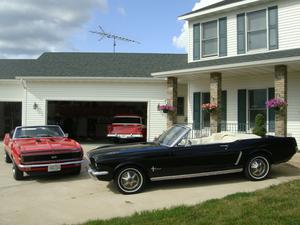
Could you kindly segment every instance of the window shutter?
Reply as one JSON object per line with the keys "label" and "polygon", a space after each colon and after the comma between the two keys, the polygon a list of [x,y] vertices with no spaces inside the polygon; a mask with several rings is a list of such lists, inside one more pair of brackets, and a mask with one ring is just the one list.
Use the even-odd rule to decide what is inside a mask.
{"label": "window shutter", "polygon": [[225,17],[219,19],[219,56],[227,56],[227,18]]}
{"label": "window shutter", "polygon": [[193,27],[193,59],[195,60],[199,60],[200,58],[200,24],[194,24]]}
{"label": "window shutter", "polygon": [[201,126],[200,122],[201,114],[201,93],[199,92],[197,92],[193,94],[193,120],[194,126],[193,124],[193,129],[198,130],[199,130]]}
{"label": "window shutter", "polygon": [[[268,121],[269,125],[268,129],[269,127],[269,132],[274,132],[275,130],[275,113],[274,109],[269,109],[268,114],[268,118],[269,116]],[[275,89],[273,88],[269,88],[268,91],[268,100],[273,99],[275,96]]]}
{"label": "window shutter", "polygon": [[225,89],[223,92],[222,90],[221,103],[221,129],[222,131],[226,131],[227,119],[227,92]]}
{"label": "window shutter", "polygon": [[238,54],[242,54],[246,52],[245,39],[245,15],[244,13],[242,14],[237,15],[237,52]]}
{"label": "window shutter", "polygon": [[247,108],[246,104],[247,100],[246,89],[241,89],[239,90],[238,91],[238,131],[246,131],[246,112]]}
{"label": "window shutter", "polygon": [[277,6],[272,7],[268,8],[268,12],[269,28],[269,49],[271,50],[278,49],[278,10]]}

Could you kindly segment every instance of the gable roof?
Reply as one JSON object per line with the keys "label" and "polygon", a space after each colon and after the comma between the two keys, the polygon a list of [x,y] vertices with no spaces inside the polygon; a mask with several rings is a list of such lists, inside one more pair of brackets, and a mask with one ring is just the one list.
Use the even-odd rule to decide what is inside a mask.
{"label": "gable roof", "polygon": [[243,0],[223,0],[223,1],[215,3],[216,4],[209,5],[207,6],[194,11],[184,14],[178,17],[181,17],[193,14],[199,12],[215,8],[223,6],[234,3],[239,2],[245,1]]}
{"label": "gable roof", "polygon": [[38,59],[32,60],[10,60],[6,59],[0,60],[0,79],[14,79],[15,77],[26,76],[69,77],[138,77],[151,78],[151,73],[154,71],[159,71],[172,70],[176,64],[183,66],[187,64],[187,54],[175,54],[129,53],[43,53]]}

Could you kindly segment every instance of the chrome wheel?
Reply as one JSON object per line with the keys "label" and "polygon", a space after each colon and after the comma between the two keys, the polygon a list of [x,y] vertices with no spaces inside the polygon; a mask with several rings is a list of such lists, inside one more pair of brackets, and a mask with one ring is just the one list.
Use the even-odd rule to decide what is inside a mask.
{"label": "chrome wheel", "polygon": [[117,185],[120,191],[126,194],[131,194],[140,191],[144,183],[144,178],[142,172],[135,168],[125,168],[118,173],[117,180]]}
{"label": "chrome wheel", "polygon": [[265,178],[268,174],[270,169],[270,165],[268,159],[263,156],[256,156],[249,161],[247,171],[250,177],[251,178],[255,180],[260,180]]}

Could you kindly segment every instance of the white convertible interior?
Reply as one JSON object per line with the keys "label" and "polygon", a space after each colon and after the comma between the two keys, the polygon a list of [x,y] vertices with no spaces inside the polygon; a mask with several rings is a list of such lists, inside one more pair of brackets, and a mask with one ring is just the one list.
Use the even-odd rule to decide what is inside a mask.
{"label": "white convertible interior", "polygon": [[208,137],[204,137],[195,139],[190,139],[191,144],[194,145],[209,144],[224,143],[228,143],[233,142],[239,140],[252,139],[261,138],[261,137],[254,134],[233,133],[226,132],[222,132],[220,133],[215,133]]}

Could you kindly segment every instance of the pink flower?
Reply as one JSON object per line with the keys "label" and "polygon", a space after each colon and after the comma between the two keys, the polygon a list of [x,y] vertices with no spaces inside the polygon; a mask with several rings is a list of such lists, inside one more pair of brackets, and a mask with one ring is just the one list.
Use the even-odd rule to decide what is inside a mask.
{"label": "pink flower", "polygon": [[275,109],[279,110],[287,106],[288,105],[287,102],[282,99],[276,98],[272,98],[274,99],[271,99],[267,101],[265,102],[267,103],[265,103],[268,108],[271,109]]}

